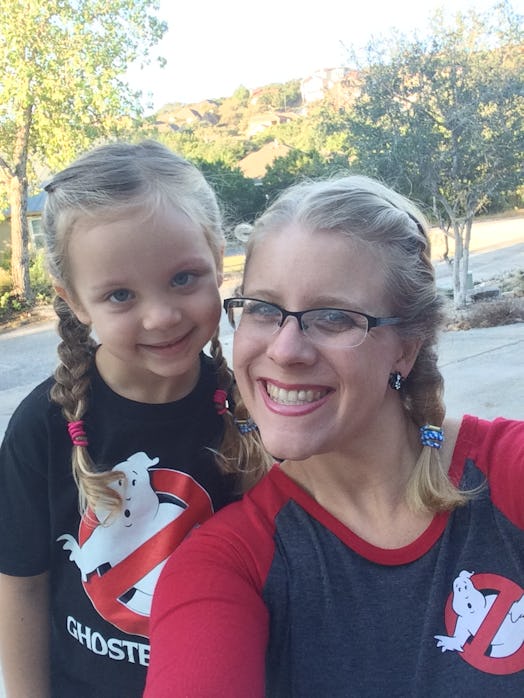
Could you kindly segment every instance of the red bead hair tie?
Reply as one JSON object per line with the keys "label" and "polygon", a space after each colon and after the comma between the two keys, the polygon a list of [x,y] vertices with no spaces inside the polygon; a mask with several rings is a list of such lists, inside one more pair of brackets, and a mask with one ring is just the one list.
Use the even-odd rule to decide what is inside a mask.
{"label": "red bead hair tie", "polygon": [[226,414],[228,408],[227,401],[227,392],[222,389],[217,389],[213,396],[213,400],[217,413],[220,415]]}
{"label": "red bead hair tie", "polygon": [[83,419],[78,421],[68,422],[67,426],[70,437],[74,446],[87,447],[88,445],[88,441],[87,436],[85,432]]}

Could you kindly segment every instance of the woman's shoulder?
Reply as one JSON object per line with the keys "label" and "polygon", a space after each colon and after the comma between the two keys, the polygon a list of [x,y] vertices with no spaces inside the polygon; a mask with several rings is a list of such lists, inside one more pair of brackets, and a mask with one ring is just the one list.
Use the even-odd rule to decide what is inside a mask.
{"label": "woman's shoulder", "polygon": [[490,420],[467,414],[460,420],[449,420],[449,426],[445,426],[457,444],[465,444],[479,453],[483,451],[490,451],[495,448],[499,450],[506,450],[509,446],[512,450],[524,448],[524,420],[497,417]]}

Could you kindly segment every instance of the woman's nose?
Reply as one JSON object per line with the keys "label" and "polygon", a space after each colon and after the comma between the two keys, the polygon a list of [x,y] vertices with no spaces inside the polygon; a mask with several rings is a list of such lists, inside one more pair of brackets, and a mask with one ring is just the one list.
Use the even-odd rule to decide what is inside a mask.
{"label": "woman's nose", "polygon": [[316,347],[301,329],[296,318],[292,317],[288,317],[284,322],[269,339],[267,350],[268,356],[278,363],[286,364],[291,363],[312,363],[316,357]]}

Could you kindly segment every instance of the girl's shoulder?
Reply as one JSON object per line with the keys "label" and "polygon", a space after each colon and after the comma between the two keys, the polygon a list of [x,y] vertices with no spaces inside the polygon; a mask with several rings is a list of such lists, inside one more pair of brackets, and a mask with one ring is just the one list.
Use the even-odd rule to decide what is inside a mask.
{"label": "girl's shoulder", "polygon": [[60,407],[55,403],[51,399],[50,391],[55,382],[53,377],[50,376],[35,387],[24,397],[15,409],[10,419],[6,433],[13,427],[25,429],[29,427],[36,422],[46,421],[50,416],[60,412]]}

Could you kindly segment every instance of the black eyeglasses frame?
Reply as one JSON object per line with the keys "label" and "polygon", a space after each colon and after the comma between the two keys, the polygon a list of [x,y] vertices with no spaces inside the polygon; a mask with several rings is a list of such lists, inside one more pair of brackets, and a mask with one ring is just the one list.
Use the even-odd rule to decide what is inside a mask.
{"label": "black eyeglasses frame", "polygon": [[302,324],[302,319],[303,315],[311,311],[330,310],[354,313],[366,318],[368,326],[366,333],[371,329],[381,326],[395,325],[402,322],[402,318],[393,316],[389,317],[378,317],[367,314],[361,311],[357,311],[346,308],[339,308],[327,307],[311,308],[301,311],[290,311],[282,307],[275,303],[260,299],[249,297],[231,297],[223,300],[223,307],[227,315],[230,307],[241,307],[241,305],[234,305],[235,301],[252,301],[266,304],[275,308],[281,313],[282,318],[276,327],[281,328],[288,317],[295,317],[302,332],[306,331]]}

